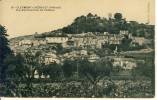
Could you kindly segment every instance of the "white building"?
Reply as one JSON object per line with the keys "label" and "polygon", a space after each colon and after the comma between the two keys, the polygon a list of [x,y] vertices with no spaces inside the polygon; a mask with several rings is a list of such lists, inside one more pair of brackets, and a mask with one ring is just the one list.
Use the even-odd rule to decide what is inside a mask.
{"label": "white building", "polygon": [[95,54],[91,54],[90,56],[89,54],[88,61],[90,62],[94,62],[100,59],[100,57],[99,56]]}
{"label": "white building", "polygon": [[145,42],[145,38],[143,37],[133,37],[132,40],[132,42],[137,43],[140,45],[143,45]]}
{"label": "white building", "polygon": [[125,30],[120,30],[120,35],[129,35],[129,32]]}
{"label": "white building", "polygon": [[134,59],[130,58],[123,58],[119,57],[121,58],[113,58],[114,60],[112,64],[113,64],[113,68],[114,67],[120,66],[121,68],[126,70],[127,69],[132,69],[138,66],[137,65],[136,63],[137,63]]}
{"label": "white building", "polygon": [[109,44],[121,44],[121,42],[123,38],[123,36],[121,35],[111,34],[113,35],[110,35],[108,40]]}
{"label": "white building", "polygon": [[20,41],[19,42],[19,46],[24,46],[31,47],[33,45],[32,40],[22,40]]}
{"label": "white building", "polygon": [[88,54],[87,50],[81,50],[80,53],[80,55],[84,55],[87,56]]}
{"label": "white building", "polygon": [[56,54],[52,53],[48,53],[46,54],[41,56],[40,59],[40,63],[44,63],[46,65],[53,63],[60,63],[60,61]]}
{"label": "white building", "polygon": [[47,44],[48,43],[64,43],[68,41],[68,37],[46,37]]}

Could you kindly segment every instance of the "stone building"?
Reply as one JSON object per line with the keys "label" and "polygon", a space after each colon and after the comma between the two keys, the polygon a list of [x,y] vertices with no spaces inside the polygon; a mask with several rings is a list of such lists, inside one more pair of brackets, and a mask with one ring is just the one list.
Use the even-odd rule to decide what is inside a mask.
{"label": "stone building", "polygon": [[88,57],[88,61],[90,62],[94,62],[100,59],[101,58],[97,55],[93,53],[92,55],[91,53]]}
{"label": "stone building", "polygon": [[141,47],[145,42],[145,38],[143,37],[133,37],[132,40],[133,43],[138,43]]}
{"label": "stone building", "polygon": [[113,67],[117,67],[118,66],[122,68],[122,69],[129,70],[134,68],[137,67],[137,63],[134,59],[130,58],[116,57],[114,58],[113,59]]}
{"label": "stone building", "polygon": [[47,43],[48,42],[44,39],[46,38],[39,38],[41,39],[37,38],[36,39],[32,41],[33,45],[33,46],[46,45]]}

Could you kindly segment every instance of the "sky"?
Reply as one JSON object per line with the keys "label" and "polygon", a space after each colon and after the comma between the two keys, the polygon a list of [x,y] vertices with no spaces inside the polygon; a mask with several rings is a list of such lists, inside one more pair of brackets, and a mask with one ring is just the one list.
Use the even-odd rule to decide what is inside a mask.
{"label": "sky", "polygon": [[[20,36],[33,34],[36,32],[40,33],[45,32],[51,31],[68,25],[72,23],[75,18],[82,15],[86,15],[89,13],[97,14],[98,16],[107,18],[109,13],[113,14],[117,12],[122,13],[123,17],[127,19],[125,20],[131,21],[131,20],[140,22],[141,23],[146,23],[148,20],[148,15],[149,17],[150,24],[155,24],[155,0],[0,0],[0,24],[4,26],[7,30],[7,34],[9,35],[9,38]],[[11,8],[11,7],[15,7],[18,6],[47,6],[60,7],[54,11],[16,11],[16,10]],[[148,12],[148,2],[150,2],[150,9],[148,14]]]}

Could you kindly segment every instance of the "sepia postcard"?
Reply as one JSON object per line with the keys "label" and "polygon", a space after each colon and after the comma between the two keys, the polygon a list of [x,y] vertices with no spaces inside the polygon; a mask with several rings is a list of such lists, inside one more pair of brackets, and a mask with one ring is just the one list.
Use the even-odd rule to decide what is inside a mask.
{"label": "sepia postcard", "polygon": [[0,0],[0,95],[1,99],[10,98],[87,98],[155,98],[155,0]]}

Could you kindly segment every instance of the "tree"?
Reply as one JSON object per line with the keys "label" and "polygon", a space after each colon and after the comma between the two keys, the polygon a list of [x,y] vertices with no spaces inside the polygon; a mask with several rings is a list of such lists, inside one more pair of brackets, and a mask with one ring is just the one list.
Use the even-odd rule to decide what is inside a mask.
{"label": "tree", "polygon": [[122,18],[122,14],[120,13],[115,13],[114,16],[115,20],[119,20],[119,22]]}
{"label": "tree", "polygon": [[57,44],[56,48],[56,52],[57,50],[58,54],[61,54],[63,51],[64,50],[62,45],[61,44]]}
{"label": "tree", "polygon": [[[13,74],[15,74],[19,76],[19,78],[23,80],[23,81],[28,79],[29,78],[34,78],[35,71],[39,70],[43,65],[39,60],[40,60],[39,58],[41,54],[41,52],[36,52],[34,55],[30,50],[26,50],[28,51],[23,54],[25,55],[17,54],[16,56],[8,57],[8,61],[7,59],[5,63],[9,65],[7,66],[14,66]],[[9,69],[11,67],[8,67],[8,71]]]}
{"label": "tree", "polygon": [[74,72],[76,72],[76,65],[75,61],[67,60],[65,60],[63,66],[62,65],[63,72],[65,77],[69,77],[73,75]]}
{"label": "tree", "polygon": [[12,52],[11,51],[8,45],[8,41],[6,37],[9,36],[5,33],[7,33],[7,31],[4,26],[0,25],[0,77],[2,81],[4,81],[6,76],[6,71],[5,73],[6,69],[6,65],[4,64],[4,60],[7,56],[8,55]]}
{"label": "tree", "polygon": [[33,79],[34,79],[35,71],[39,69],[40,68],[42,64],[39,64],[39,59],[40,53],[38,52],[34,55],[29,51],[31,50],[26,50],[28,51],[23,54],[25,55],[17,54],[16,56],[12,55],[7,56],[6,60],[5,58],[5,63],[7,67],[6,68],[7,76],[8,80],[15,84],[18,84],[20,82],[25,82],[27,86],[27,87],[31,88]]}
{"label": "tree", "polygon": [[82,62],[80,66],[82,66],[80,68],[80,72],[86,76],[89,77],[87,75],[93,76],[92,77],[93,79],[91,80],[97,81],[95,80],[99,77],[101,77],[101,78],[105,76],[109,76],[112,69],[112,64],[109,60],[105,60],[100,62],[94,62],[92,63],[86,60],[82,61]]}
{"label": "tree", "polygon": [[80,68],[80,73],[84,74],[84,75],[90,82],[91,84],[92,82],[93,88],[93,93],[94,91],[93,95],[98,96],[99,94],[97,90],[97,83],[103,78],[107,76],[108,77],[110,77],[110,73],[112,69],[112,64],[109,60],[105,60],[100,62],[95,62],[91,63],[87,61],[84,61],[84,66],[83,64]]}
{"label": "tree", "polygon": [[49,75],[51,79],[59,80],[59,78],[60,78],[62,74],[62,70],[61,65],[54,63],[52,64],[46,65],[42,70],[43,74],[47,76],[48,75]]}
{"label": "tree", "polygon": [[23,77],[25,73],[24,69],[25,71],[24,64],[24,59],[21,54],[17,54],[16,56],[14,55],[10,55],[6,57],[5,61],[4,61],[7,66],[6,73],[7,71],[7,78],[18,81],[22,81],[26,78],[24,77]]}
{"label": "tree", "polygon": [[18,54],[16,56],[12,54],[11,56],[11,54],[7,56],[4,61],[5,65],[7,66],[6,71],[7,75],[6,76],[6,81],[7,79],[6,83],[5,87],[6,86],[5,92],[6,90],[6,96],[20,96],[19,92],[16,92],[18,88],[19,84],[25,80],[25,75],[26,77],[25,73],[26,74],[24,66],[24,57],[23,59],[22,55]]}
{"label": "tree", "polygon": [[125,51],[130,49],[130,44],[132,40],[133,39],[130,39],[126,34],[122,40],[122,44],[121,42],[120,48]]}

